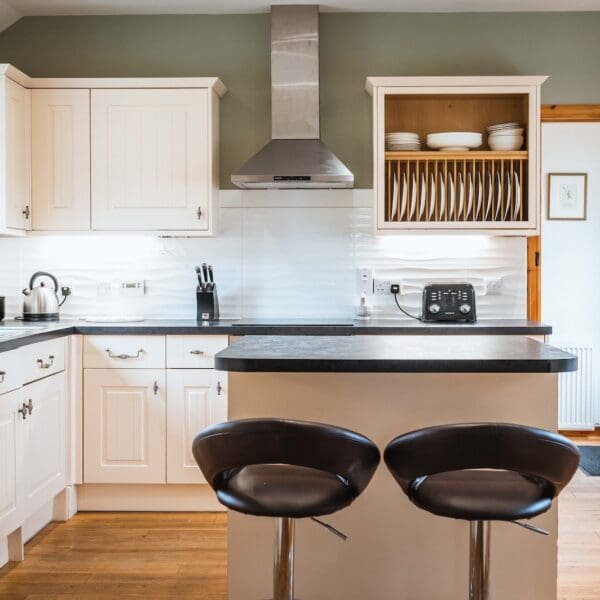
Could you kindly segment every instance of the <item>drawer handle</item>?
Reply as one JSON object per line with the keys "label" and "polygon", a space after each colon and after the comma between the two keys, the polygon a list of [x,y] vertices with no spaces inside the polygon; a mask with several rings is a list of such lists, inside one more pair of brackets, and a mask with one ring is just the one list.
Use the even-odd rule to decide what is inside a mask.
{"label": "drawer handle", "polygon": [[55,357],[54,355],[49,355],[48,357],[49,361],[45,363],[43,359],[37,359],[38,366],[43,369],[47,369],[51,367],[53,365]]}
{"label": "drawer handle", "polygon": [[153,391],[155,396],[157,396],[159,388],[157,381],[155,381],[153,385]]}
{"label": "drawer handle", "polygon": [[217,384],[217,395],[220,396],[223,388],[220,381],[218,381]]}
{"label": "drawer handle", "polygon": [[135,355],[123,353],[121,354],[115,354],[108,348],[104,350],[108,354],[108,358],[125,360],[126,359],[136,359],[140,357],[145,351],[143,349],[139,349]]}
{"label": "drawer handle", "polygon": [[189,353],[192,355],[204,355],[204,352],[200,350],[191,350]]}
{"label": "drawer handle", "polygon": [[28,403],[23,405],[24,408],[27,408],[29,416],[30,415],[31,415],[33,411],[33,404],[32,399],[29,399]]}
{"label": "drawer handle", "polygon": [[5,371],[0,371],[0,383],[4,383],[5,379],[6,373]]}

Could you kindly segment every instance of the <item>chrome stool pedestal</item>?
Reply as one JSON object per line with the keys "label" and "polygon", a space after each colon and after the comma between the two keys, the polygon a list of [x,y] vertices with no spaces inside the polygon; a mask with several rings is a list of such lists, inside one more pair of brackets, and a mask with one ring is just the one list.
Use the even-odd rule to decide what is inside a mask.
{"label": "chrome stool pedestal", "polygon": [[469,567],[469,600],[489,600],[489,575],[490,553],[490,541],[491,525],[490,521],[470,521]]}

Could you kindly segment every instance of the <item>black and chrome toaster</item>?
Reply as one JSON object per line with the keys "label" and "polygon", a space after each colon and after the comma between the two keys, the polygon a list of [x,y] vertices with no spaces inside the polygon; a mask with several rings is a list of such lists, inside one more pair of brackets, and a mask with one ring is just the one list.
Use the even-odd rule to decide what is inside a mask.
{"label": "black and chrome toaster", "polygon": [[422,321],[427,322],[467,322],[474,323],[476,319],[476,300],[474,287],[468,283],[431,283],[424,288],[422,299]]}

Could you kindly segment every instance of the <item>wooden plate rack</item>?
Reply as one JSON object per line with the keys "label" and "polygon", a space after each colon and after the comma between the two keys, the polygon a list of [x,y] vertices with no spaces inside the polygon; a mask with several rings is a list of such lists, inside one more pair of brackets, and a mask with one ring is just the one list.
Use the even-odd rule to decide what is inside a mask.
{"label": "wooden plate rack", "polygon": [[483,151],[461,152],[432,152],[426,151],[404,152],[385,152],[385,222],[469,223],[526,222],[528,218],[528,151],[501,152]]}

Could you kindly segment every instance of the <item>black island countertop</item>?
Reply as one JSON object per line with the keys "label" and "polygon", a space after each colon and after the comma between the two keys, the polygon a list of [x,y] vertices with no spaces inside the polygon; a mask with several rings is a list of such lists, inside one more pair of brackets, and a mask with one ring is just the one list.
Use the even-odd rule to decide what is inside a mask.
{"label": "black island countertop", "polygon": [[249,336],[234,343],[216,355],[214,368],[225,371],[252,372],[340,372],[385,373],[499,373],[555,373],[577,370],[577,358],[561,350],[525,337],[508,337],[486,336],[449,338],[444,336]]}
{"label": "black island countertop", "polygon": [[242,336],[252,335],[295,336],[379,336],[383,335],[402,336],[437,336],[534,335],[541,336],[551,334],[553,328],[544,324],[524,319],[481,319],[475,324],[447,323],[425,323],[403,319],[285,319],[228,319],[200,323],[193,319],[149,319],[140,322],[120,323],[97,323],[78,320],[63,320],[53,323],[26,323],[14,320],[0,321],[0,352],[48,339],[74,334],[101,335],[219,335]]}

